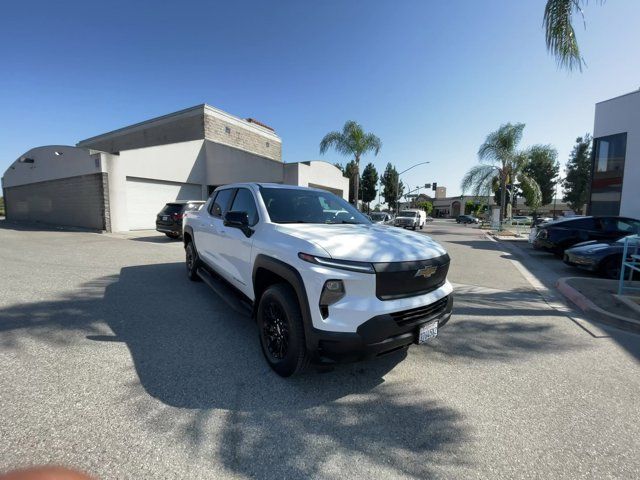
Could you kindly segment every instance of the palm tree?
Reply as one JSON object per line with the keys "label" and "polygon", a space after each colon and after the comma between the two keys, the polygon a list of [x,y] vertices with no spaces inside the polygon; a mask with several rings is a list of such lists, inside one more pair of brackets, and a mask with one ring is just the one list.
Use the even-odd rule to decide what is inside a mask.
{"label": "palm tree", "polygon": [[326,134],[320,143],[320,153],[323,154],[331,147],[340,153],[346,156],[352,156],[356,166],[353,177],[355,197],[354,204],[357,208],[358,204],[359,180],[359,163],[362,156],[369,152],[373,152],[376,156],[381,148],[382,144],[380,139],[372,133],[365,133],[361,126],[356,121],[346,121],[341,132],[336,131]]}
{"label": "palm tree", "polygon": [[499,185],[501,199],[500,204],[500,221],[503,221],[506,208],[506,189],[508,184],[518,181],[534,203],[540,196],[540,189],[536,182],[525,172],[525,168],[529,161],[530,151],[521,151],[517,149],[525,126],[523,123],[512,124],[508,123],[488,135],[485,141],[478,150],[478,157],[482,164],[472,167],[465,175],[461,183],[461,188],[463,192],[471,190],[474,196],[478,197],[493,190],[494,182]]}
{"label": "palm tree", "polygon": [[[547,49],[555,56],[560,67],[564,67],[571,71],[575,69],[582,70],[584,60],[580,52],[572,22],[574,13],[580,13],[584,22],[584,14],[582,9],[582,5],[586,5],[589,0],[547,0],[544,12],[543,24],[545,29],[545,36]],[[605,0],[595,0],[602,4]]]}

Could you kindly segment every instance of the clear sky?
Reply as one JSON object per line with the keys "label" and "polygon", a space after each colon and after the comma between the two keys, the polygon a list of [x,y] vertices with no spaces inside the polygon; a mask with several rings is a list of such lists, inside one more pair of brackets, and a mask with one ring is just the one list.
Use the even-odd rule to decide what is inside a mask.
{"label": "clear sky", "polygon": [[577,35],[588,66],[582,74],[561,72],[546,52],[541,24],[545,0],[292,1],[160,2],[127,1],[83,2],[5,2],[0,20],[0,172],[25,151],[41,144],[71,144],[94,135],[204,102],[241,117],[251,116],[274,127],[283,140],[283,159],[288,162],[316,159],[345,162],[337,153],[319,156],[318,143],[326,132],[338,129],[351,118],[382,138],[383,148],[377,157],[365,157],[381,170],[390,161],[401,170],[421,161],[432,161],[402,177],[409,186],[436,181],[448,188],[448,195],[458,195],[461,175],[477,161],[476,150],[488,132],[509,121],[527,123],[523,146],[541,142],[555,145],[564,163],[577,136],[592,131],[594,103],[640,88],[640,0],[611,0],[602,5],[590,1],[585,10],[587,30],[577,21]]}

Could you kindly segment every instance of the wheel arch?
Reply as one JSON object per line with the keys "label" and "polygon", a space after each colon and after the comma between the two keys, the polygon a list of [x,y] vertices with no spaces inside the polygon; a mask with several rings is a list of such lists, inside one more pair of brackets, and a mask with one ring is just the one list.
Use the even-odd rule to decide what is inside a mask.
{"label": "wheel arch", "polygon": [[277,283],[288,283],[294,291],[299,304],[303,320],[305,339],[308,345],[312,327],[312,322],[310,308],[304,283],[302,277],[296,268],[278,259],[260,253],[255,259],[252,274],[252,278],[254,293],[254,317],[256,312],[261,296],[268,287]]}

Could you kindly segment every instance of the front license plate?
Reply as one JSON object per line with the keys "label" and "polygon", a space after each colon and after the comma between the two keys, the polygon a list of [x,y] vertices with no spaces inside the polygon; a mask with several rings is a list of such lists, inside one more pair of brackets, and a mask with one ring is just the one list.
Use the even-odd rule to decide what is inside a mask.
{"label": "front license plate", "polygon": [[162,216],[162,221],[168,221],[168,216]]}
{"label": "front license plate", "polygon": [[437,336],[438,325],[437,321],[421,326],[419,331],[418,342],[420,344],[426,343],[429,339]]}

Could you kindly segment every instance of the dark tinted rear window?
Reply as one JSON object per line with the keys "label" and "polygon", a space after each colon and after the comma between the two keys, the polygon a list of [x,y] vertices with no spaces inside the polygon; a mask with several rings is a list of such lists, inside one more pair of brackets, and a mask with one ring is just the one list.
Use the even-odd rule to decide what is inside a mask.
{"label": "dark tinted rear window", "polygon": [[198,210],[202,205],[202,203],[190,203],[186,204],[178,203],[168,203],[163,209],[161,213],[164,214],[170,214],[168,215],[183,213],[181,212],[193,211]]}
{"label": "dark tinted rear window", "polygon": [[182,212],[183,204],[175,204],[171,203],[167,205],[166,204],[161,213],[170,215]]}

